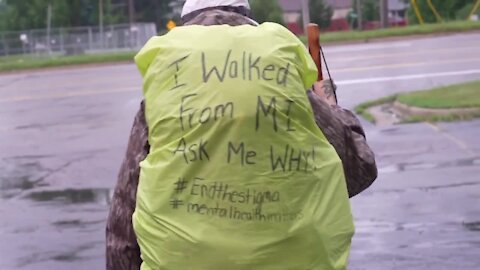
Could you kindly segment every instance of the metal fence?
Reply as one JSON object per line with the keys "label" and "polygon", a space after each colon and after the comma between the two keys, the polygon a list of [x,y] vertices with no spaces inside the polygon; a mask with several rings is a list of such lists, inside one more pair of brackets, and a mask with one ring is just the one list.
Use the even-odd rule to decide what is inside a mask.
{"label": "metal fence", "polygon": [[103,27],[53,28],[50,30],[44,29],[9,32],[0,32],[0,56],[4,56],[24,54],[39,55],[70,55],[83,54],[106,53],[116,51],[131,51],[140,49],[150,37],[157,35],[156,26],[152,23],[138,23],[132,24],[111,25]]}

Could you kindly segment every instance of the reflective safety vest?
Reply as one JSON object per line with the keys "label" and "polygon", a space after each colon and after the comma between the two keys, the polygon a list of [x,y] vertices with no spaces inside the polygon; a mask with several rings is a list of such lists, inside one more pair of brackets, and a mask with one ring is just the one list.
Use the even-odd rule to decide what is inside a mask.
{"label": "reflective safety vest", "polygon": [[317,126],[305,89],[309,89],[316,79],[317,70],[304,45],[284,27],[270,22],[257,26],[195,26],[177,27],[164,36],[152,38],[135,58],[144,80],[144,95],[146,102],[146,116],[149,132],[150,154],[141,164],[141,173],[133,222],[144,262],[142,270],[249,270],[256,269],[269,270],[346,269],[354,229],[342,164],[335,150]]}

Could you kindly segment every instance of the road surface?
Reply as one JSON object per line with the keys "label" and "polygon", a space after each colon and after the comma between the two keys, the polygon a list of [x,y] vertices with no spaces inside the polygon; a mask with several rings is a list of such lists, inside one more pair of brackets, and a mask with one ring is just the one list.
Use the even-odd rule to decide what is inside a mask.
{"label": "road surface", "polygon": [[[104,265],[104,229],[107,212],[118,169],[123,157],[132,121],[141,99],[141,79],[133,63],[92,67],[80,67],[0,75],[0,255],[0,270],[55,269],[102,269]],[[351,201],[357,228],[351,255],[351,269],[383,270],[388,269],[451,269],[480,270],[480,120],[462,123],[418,124],[376,127],[365,122],[369,141],[376,152],[380,175],[374,186]],[[364,101],[396,93],[480,79],[480,33],[474,33],[365,44],[330,46],[325,48],[332,75],[339,86],[340,103],[347,108]]]}

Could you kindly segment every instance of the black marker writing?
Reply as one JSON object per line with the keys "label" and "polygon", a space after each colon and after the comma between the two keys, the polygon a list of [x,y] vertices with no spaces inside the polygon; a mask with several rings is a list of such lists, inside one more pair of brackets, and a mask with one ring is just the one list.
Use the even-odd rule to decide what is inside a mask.
{"label": "black marker writing", "polygon": [[243,167],[246,164],[251,165],[256,164],[253,159],[256,157],[257,153],[254,151],[249,151],[245,150],[245,146],[243,142],[237,147],[231,142],[229,142],[228,145],[227,158],[227,162],[231,164],[232,156],[239,155],[240,155],[240,163]]}
{"label": "black marker writing", "polygon": [[175,85],[174,87],[170,89],[171,90],[169,91],[174,90],[187,85],[186,83],[179,83],[178,77],[178,73],[180,70],[180,63],[187,59],[190,56],[188,55],[186,56],[181,58],[175,61],[167,67],[169,68],[174,67],[175,69],[176,70],[174,75]]}
{"label": "black marker writing", "polygon": [[[290,146],[291,145],[286,145],[283,150],[276,152],[273,146],[270,147],[270,160],[272,171],[276,171],[278,169],[284,172],[289,171],[302,171],[306,172],[310,170],[310,165],[315,162],[315,152],[314,147],[312,150],[306,151],[300,149],[296,149]],[[317,168],[313,168],[314,171]]]}
{"label": "black marker writing", "polygon": [[257,110],[256,113],[256,130],[258,131],[260,127],[260,115],[262,111],[264,117],[268,117],[269,114],[271,114],[273,122],[273,128],[276,132],[278,131],[277,120],[276,97],[272,97],[268,106],[268,108],[266,108],[265,104],[260,96],[258,96]]}
{"label": "black marker writing", "polygon": [[210,159],[209,155],[207,151],[206,146],[208,143],[208,141],[199,140],[201,142],[188,145],[186,139],[182,138],[173,152],[174,156],[175,155],[179,153],[182,154],[186,163],[188,164],[192,162],[199,161],[209,161]]}
{"label": "black marker writing", "polygon": [[[220,82],[224,82],[227,78],[232,79],[242,79],[245,81],[253,81],[258,80],[273,81],[277,83],[278,85],[286,87],[290,73],[290,63],[288,63],[284,66],[275,65],[270,63],[266,64],[262,62],[262,56],[254,56],[252,53],[242,52],[241,59],[235,57],[232,49],[226,53],[225,60],[222,64],[210,66],[208,64],[208,55],[203,51],[201,55],[202,77],[204,84],[216,79]],[[219,57],[217,54],[215,58]]]}
{"label": "black marker writing", "polygon": [[188,128],[192,128],[196,123],[201,125],[206,124],[212,121],[217,121],[221,118],[227,117],[234,118],[234,102],[229,102],[211,107],[207,107],[199,109],[194,109],[191,105],[187,105],[187,101],[197,96],[197,94],[189,94],[181,98],[181,101],[179,113],[179,119],[181,128],[185,131]]}

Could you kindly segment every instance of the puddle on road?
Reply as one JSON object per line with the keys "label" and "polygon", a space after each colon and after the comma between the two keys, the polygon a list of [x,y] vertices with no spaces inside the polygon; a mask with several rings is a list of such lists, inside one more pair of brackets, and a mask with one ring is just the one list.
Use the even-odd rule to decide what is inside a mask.
{"label": "puddle on road", "polygon": [[384,128],[380,130],[380,133],[387,135],[390,135],[402,133],[403,130],[397,127],[390,127],[388,128]]}
{"label": "puddle on road", "polygon": [[432,226],[439,226],[433,223],[407,223],[393,222],[381,220],[356,220],[356,226],[358,231],[357,233],[363,234],[369,236],[373,233],[377,234],[380,233],[396,232],[401,231],[409,231],[422,232],[426,230]]}
{"label": "puddle on road", "polygon": [[10,199],[19,196],[22,198],[39,203],[81,204],[95,203],[97,204],[108,205],[111,200],[111,189],[93,189],[89,188],[81,189],[49,190],[38,190],[38,188],[50,186],[42,180],[47,176],[52,173],[52,170],[44,168],[39,162],[34,162],[30,160],[4,159],[0,159],[0,168],[3,168],[0,172],[0,199]]}
{"label": "puddle on road", "polygon": [[95,203],[107,205],[110,204],[111,198],[111,189],[65,189],[67,190],[55,191],[50,190],[44,191],[33,192],[24,197],[30,200],[41,203],[49,203],[72,204],[82,204]]}
{"label": "puddle on road", "polygon": [[470,231],[480,232],[480,221],[468,222],[458,223],[460,222],[451,222],[437,223],[433,222],[427,223],[412,223],[392,222],[384,220],[376,220],[372,219],[370,220],[357,220],[356,225],[358,229],[358,233],[362,233],[368,235],[371,233],[383,233],[403,231],[413,231],[418,232],[431,231],[433,227],[438,231],[444,232],[449,232],[460,231],[463,229]]}
{"label": "puddle on road", "polygon": [[[384,220],[377,220],[372,219],[368,220],[356,220],[356,231],[355,236],[358,240],[370,242],[374,239],[387,239],[396,235],[403,235],[408,238],[415,239],[419,236],[418,241],[413,241],[409,240],[407,243],[398,238],[395,242],[399,240],[395,248],[402,249],[416,249],[435,248],[437,249],[480,248],[480,242],[478,238],[469,236],[464,231],[480,232],[480,221],[470,222],[456,222],[450,221],[444,222],[410,223],[396,222]],[[431,238],[431,235],[444,235],[444,237],[435,238]]]}
{"label": "puddle on road", "polygon": [[469,231],[480,232],[480,221],[475,221],[477,222],[473,222],[463,223],[463,226]]}
{"label": "puddle on road", "polygon": [[82,258],[78,256],[76,255],[78,254],[71,252],[73,253],[68,253],[57,255],[51,258],[54,260],[57,261],[69,262],[78,261],[82,260]]}
{"label": "puddle on road", "polygon": [[459,188],[460,187],[475,186],[480,185],[480,182],[463,182],[465,183],[460,183],[445,185],[431,186],[421,187],[417,188],[422,191],[429,191],[441,189]]}
{"label": "puddle on road", "polygon": [[[87,257],[81,253],[92,249],[99,245],[103,245],[103,242],[93,242],[91,243],[86,243],[82,245],[75,247],[69,249],[71,250],[63,251],[50,251],[34,253],[24,257],[19,260],[17,264],[17,268],[23,268],[30,265],[45,262],[52,261],[56,261],[66,263],[76,262],[80,263],[86,259]],[[32,267],[27,269],[33,269]]]}
{"label": "puddle on road", "polygon": [[47,186],[48,185],[42,182],[42,174],[46,171],[39,163],[33,162],[21,164],[13,164],[6,162],[1,162],[2,167],[2,171],[0,171],[0,198],[4,199],[8,199],[14,197],[18,195],[22,192],[34,189],[34,188]]}
{"label": "puddle on road", "polygon": [[400,163],[380,168],[378,173],[394,173],[407,171],[420,170],[447,168],[465,167],[478,166],[480,163],[480,157],[473,157],[475,158],[461,159],[452,161],[435,163],[420,162],[410,163]]}
{"label": "puddle on road", "polygon": [[81,261],[85,259],[81,254],[83,252],[87,250],[91,249],[95,247],[95,245],[102,244],[104,243],[102,242],[94,242],[96,243],[89,244],[85,244],[75,248],[72,250],[58,254],[50,258],[56,261],[67,262]]}
{"label": "puddle on road", "polygon": [[93,225],[102,224],[106,221],[102,220],[94,221],[85,221],[78,219],[74,219],[76,220],[63,220],[51,223],[56,227],[62,229],[80,228],[84,228]]}

